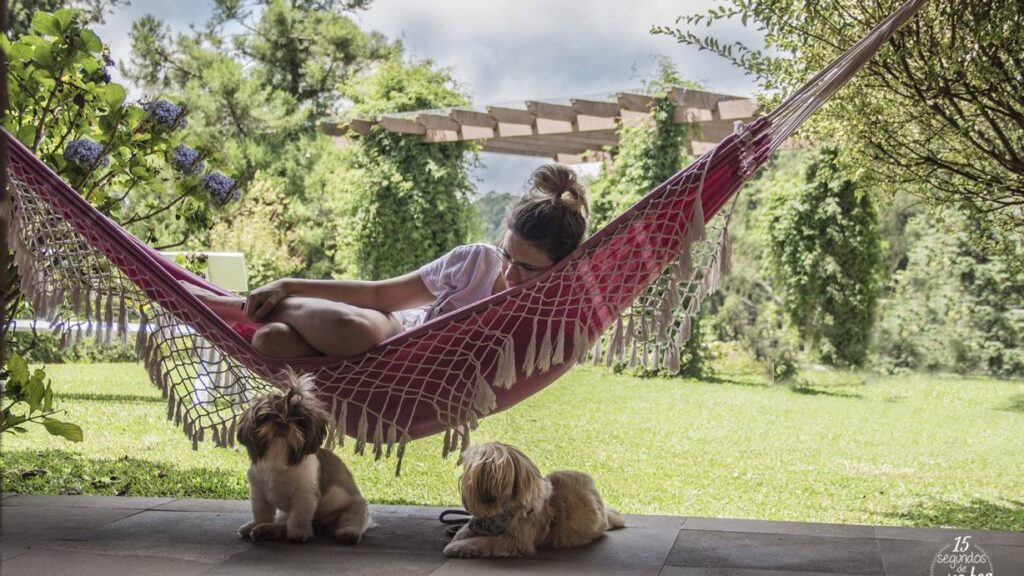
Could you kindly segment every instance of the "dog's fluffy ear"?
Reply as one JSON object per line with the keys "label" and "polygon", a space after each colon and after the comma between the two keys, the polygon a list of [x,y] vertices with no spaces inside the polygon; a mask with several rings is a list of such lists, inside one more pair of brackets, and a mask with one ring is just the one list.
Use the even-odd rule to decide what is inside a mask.
{"label": "dog's fluffy ear", "polygon": [[488,443],[471,447],[462,454],[464,469],[462,484],[463,503],[472,514],[480,516],[490,516],[501,512],[503,507],[510,504],[530,507],[540,493],[542,479],[536,466],[524,455],[513,447],[498,443]]}
{"label": "dog's fluffy ear", "polygon": [[238,442],[246,448],[251,461],[255,462],[263,457],[267,449],[265,438],[259,432],[255,423],[255,414],[259,408],[267,399],[260,399],[249,407],[242,415],[239,421],[236,435]]}

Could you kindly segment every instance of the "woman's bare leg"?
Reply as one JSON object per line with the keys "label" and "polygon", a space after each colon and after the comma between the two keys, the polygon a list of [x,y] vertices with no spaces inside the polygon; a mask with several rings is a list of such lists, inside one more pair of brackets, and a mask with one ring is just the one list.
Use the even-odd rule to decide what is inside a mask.
{"label": "woman's bare leg", "polygon": [[259,351],[269,356],[289,358],[304,357],[320,355],[320,352],[311,346],[289,325],[279,322],[271,322],[260,327],[253,335],[252,344]]}
{"label": "woman's bare leg", "polygon": [[343,303],[314,298],[290,296],[281,301],[267,317],[270,322],[287,324],[311,347],[321,354],[332,356],[353,356],[369,350],[400,330],[389,316],[379,311],[362,308]]}

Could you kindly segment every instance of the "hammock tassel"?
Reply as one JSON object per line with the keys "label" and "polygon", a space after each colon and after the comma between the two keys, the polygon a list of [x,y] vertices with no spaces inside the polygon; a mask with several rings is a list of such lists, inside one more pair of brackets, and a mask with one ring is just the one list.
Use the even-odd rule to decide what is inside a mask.
{"label": "hammock tassel", "polygon": [[378,416],[375,428],[373,440],[375,461],[379,461],[383,454],[383,444],[384,440],[382,419]]}
{"label": "hammock tassel", "polygon": [[723,230],[722,235],[722,241],[720,246],[719,261],[720,274],[724,276],[730,274],[732,262],[731,263],[732,255],[731,242],[729,236],[727,225]]}
{"label": "hammock tassel", "polygon": [[395,474],[397,478],[400,476],[401,468],[405,452],[406,446],[411,440],[411,437],[404,433],[403,434],[398,445],[396,456],[397,461]]}
{"label": "hammock tassel", "polygon": [[510,335],[505,337],[505,340],[497,362],[497,368],[494,385],[498,387],[507,389],[514,385],[516,381],[515,350],[514,338]]}
{"label": "hammock tassel", "polygon": [[493,391],[484,378],[478,376],[477,381],[477,387],[473,401],[474,409],[481,415],[486,415],[492,412],[496,407],[496,397]]}
{"label": "hammock tassel", "polygon": [[681,252],[678,258],[677,269],[678,267],[678,276],[682,282],[688,282],[692,280],[694,272],[692,249],[692,244],[687,238],[683,243]]}
{"label": "hammock tassel", "polygon": [[553,348],[552,343],[551,331],[553,326],[552,322],[548,322],[540,348],[537,354],[537,369],[542,372],[546,371],[551,367],[552,349]]}
{"label": "hammock tassel", "polygon": [[536,368],[536,351],[537,327],[537,320],[536,317],[533,321],[533,331],[529,340],[527,348],[524,357],[522,368],[526,377],[531,377]]}
{"label": "hammock tassel", "polygon": [[386,455],[389,459],[391,457],[393,449],[397,440],[397,424],[391,423],[388,428],[387,437],[387,446]]}
{"label": "hammock tassel", "polygon": [[[557,366],[563,364],[565,361],[565,334],[567,327],[565,322],[558,322],[556,330],[556,342],[551,360],[551,366]],[[574,352],[579,356],[579,349],[575,347]]]}
{"label": "hammock tassel", "polygon": [[233,415],[230,420],[230,424],[227,435],[228,441],[228,445],[233,448],[235,444],[236,437],[237,415]]}
{"label": "hammock tassel", "polygon": [[[690,241],[701,241],[706,240],[706,230],[703,207],[702,194],[699,190],[693,201],[693,213],[687,228],[687,236]],[[703,181],[700,186],[703,187]]]}
{"label": "hammock tassel", "polygon": [[680,352],[678,347],[671,341],[667,346],[666,356],[667,360],[666,362],[668,369],[672,375],[678,374],[680,369]]}
{"label": "hammock tassel", "polygon": [[452,432],[451,428],[446,427],[445,430],[442,447],[442,458],[446,459],[450,452],[450,448],[452,440]]}
{"label": "hammock tassel", "polygon": [[367,442],[368,422],[368,409],[364,405],[360,418],[358,422],[356,443],[355,448],[355,453],[360,455],[364,454],[365,448]]}
{"label": "hammock tassel", "polygon": [[573,345],[573,350],[576,362],[581,363],[585,362],[590,352],[591,345],[587,330],[581,319],[574,322]]}
{"label": "hammock tassel", "polygon": [[338,447],[344,447],[345,440],[347,433],[347,422],[348,400],[342,400],[341,407],[337,415],[336,427],[338,431],[337,440]]}

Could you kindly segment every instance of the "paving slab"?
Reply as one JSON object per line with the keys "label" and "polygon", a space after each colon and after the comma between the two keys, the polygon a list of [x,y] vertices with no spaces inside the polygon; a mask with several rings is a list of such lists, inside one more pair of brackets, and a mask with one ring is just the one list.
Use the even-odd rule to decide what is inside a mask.
{"label": "paving slab", "polygon": [[645,566],[626,566],[622,565],[606,566],[588,564],[584,566],[573,566],[558,562],[551,562],[535,559],[451,559],[430,575],[432,576],[520,575],[541,576],[556,576],[570,574],[605,576],[658,576],[661,567]]}
{"label": "paving slab", "polygon": [[720,568],[708,568],[665,566],[658,576],[836,576],[843,573],[827,572],[787,571],[752,569]]}
{"label": "paving slab", "polygon": [[227,513],[251,513],[251,503],[247,500],[211,500],[185,498],[181,499],[175,499],[149,508],[149,509],[156,510],[180,512],[204,512]]}
{"label": "paving slab", "polygon": [[935,542],[950,542],[959,536],[971,536],[974,541],[982,544],[1018,546],[1024,546],[1024,532],[995,531],[942,528],[921,528],[876,526],[874,529],[875,537],[881,540],[919,540]]}
{"label": "paving slab", "polygon": [[[945,549],[947,553],[952,551],[954,539],[950,538],[949,542],[925,540],[903,540],[887,539],[877,540],[887,576],[909,576],[913,575],[924,576],[931,574],[932,565],[939,553]],[[977,551],[979,546],[991,561],[992,576],[1024,576],[1024,547],[1014,546],[986,545],[972,539],[969,552]],[[950,571],[937,569],[933,574],[945,576]],[[979,563],[976,567],[975,573],[988,571],[982,569],[984,565]],[[971,573],[968,567],[966,575]]]}
{"label": "paving slab", "polygon": [[137,510],[126,508],[74,507],[36,506],[28,505],[8,506],[5,501],[0,526],[0,539],[47,541],[63,539],[88,538],[90,534],[107,524],[141,513]]}
{"label": "paving slab", "polygon": [[586,546],[567,550],[539,550],[537,559],[563,564],[570,563],[581,566],[634,567],[662,567],[676,540],[678,529],[634,529],[626,528],[607,532],[604,537]]}
{"label": "paving slab", "polygon": [[445,559],[439,554],[386,554],[360,549],[360,546],[311,547],[285,543],[268,543],[243,552],[220,564],[207,573],[211,576],[224,576],[241,575],[250,576],[288,574],[319,575],[333,575],[343,574],[347,576],[374,575],[429,575],[444,563]]}
{"label": "paving slab", "polygon": [[89,539],[95,541],[114,541],[184,543],[211,545],[228,545],[241,546],[246,543],[238,536],[237,529],[251,519],[251,513],[184,512],[147,510],[97,528],[90,535]]}
{"label": "paving slab", "polygon": [[26,506],[41,507],[78,508],[95,508],[144,510],[174,501],[176,498],[155,498],[133,497],[103,496],[79,496],[61,495],[53,496],[15,495],[2,501],[4,506]]}
{"label": "paving slab", "polygon": [[89,576],[94,575],[117,576],[189,576],[202,574],[210,570],[214,565],[200,562],[143,556],[125,556],[43,548],[33,550],[4,561],[4,574],[16,574],[20,576]]}
{"label": "paving slab", "polygon": [[801,535],[692,530],[682,529],[665,564],[674,566],[728,569],[751,569],[859,574],[877,576],[885,576],[876,540]]}
{"label": "paving slab", "polygon": [[874,538],[875,534],[872,526],[798,522],[721,518],[690,517],[686,519],[685,528],[689,530],[719,531],[757,533],[769,533],[795,535],[849,538]]}

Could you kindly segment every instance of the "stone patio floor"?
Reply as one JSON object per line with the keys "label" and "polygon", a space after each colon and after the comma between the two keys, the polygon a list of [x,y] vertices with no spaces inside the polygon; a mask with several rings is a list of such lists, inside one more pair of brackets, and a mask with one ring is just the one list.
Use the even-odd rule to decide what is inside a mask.
{"label": "stone patio floor", "polygon": [[0,502],[0,569],[3,575],[147,575],[382,574],[386,575],[555,574],[702,576],[719,575],[762,576],[845,574],[928,576],[936,554],[959,536],[972,535],[971,544],[984,550],[992,560],[993,576],[1024,576],[1024,533],[986,531],[902,528],[665,516],[627,516],[627,529],[608,533],[607,537],[585,548],[560,552],[546,551],[531,559],[489,560],[448,560],[440,553],[446,541],[437,517],[442,508],[411,506],[373,506],[374,523],[358,546],[343,547],[323,538],[307,544],[255,544],[238,538],[235,529],[249,519],[248,502],[159,498],[5,495]]}

